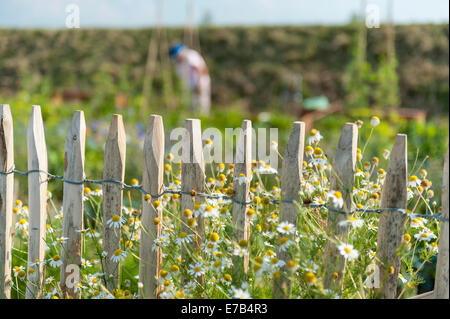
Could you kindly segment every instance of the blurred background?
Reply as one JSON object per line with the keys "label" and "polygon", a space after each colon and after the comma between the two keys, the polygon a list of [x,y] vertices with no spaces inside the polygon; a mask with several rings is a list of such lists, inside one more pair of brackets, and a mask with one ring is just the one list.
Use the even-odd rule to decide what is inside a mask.
{"label": "blurred background", "polygon": [[[221,129],[240,126],[243,119],[251,119],[256,127],[279,127],[279,148],[283,154],[292,121],[304,120],[309,128],[318,128],[324,137],[323,148],[331,160],[343,125],[347,121],[363,120],[365,124],[360,131],[361,144],[370,133],[369,118],[376,114],[382,119],[367,150],[367,161],[373,156],[381,157],[384,148],[391,149],[397,132],[408,134],[410,167],[413,172],[427,156],[423,167],[427,169],[438,197],[440,190],[443,155],[448,144],[449,88],[449,2],[445,0],[315,0],[214,0],[77,0],[0,0],[0,103],[11,104],[14,122],[16,169],[26,170],[26,130],[31,104],[39,104],[43,108],[50,172],[61,175],[63,171],[65,137],[74,110],[84,109],[88,128],[86,151],[86,175],[91,178],[101,178],[103,166],[103,149],[112,112],[123,115],[127,133],[127,153],[126,182],[140,177],[142,165],[142,144],[149,115],[155,113],[163,115],[166,134],[173,128],[183,126],[186,118],[197,116],[202,119],[202,128],[215,127]],[[207,115],[194,114],[189,106],[189,94],[178,78],[174,64],[169,58],[168,49],[178,41],[197,51],[205,59],[211,78],[211,113]],[[26,196],[26,181],[16,177],[16,197]],[[48,185],[58,199],[63,189],[57,181]],[[423,291],[430,290],[429,281],[423,285]],[[388,163],[382,159],[381,164],[385,169]]]}

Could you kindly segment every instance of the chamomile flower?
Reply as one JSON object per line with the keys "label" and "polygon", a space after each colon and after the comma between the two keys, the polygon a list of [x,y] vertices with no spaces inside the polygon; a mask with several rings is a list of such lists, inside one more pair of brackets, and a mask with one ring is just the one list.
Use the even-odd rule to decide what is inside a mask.
{"label": "chamomile flower", "polygon": [[234,289],[234,287],[231,293],[231,298],[236,299],[251,299],[251,297],[248,291],[245,290],[240,288],[238,289]]}
{"label": "chamomile flower", "polygon": [[191,242],[194,236],[193,234],[188,234],[185,232],[180,232],[180,233],[176,239],[177,240],[175,240],[178,245],[180,245],[184,243],[186,244]]}
{"label": "chamomile flower", "polygon": [[116,249],[110,258],[113,262],[117,263],[124,260],[125,259],[127,255],[126,251],[122,251],[121,249]]}
{"label": "chamomile flower", "polygon": [[21,231],[26,231],[28,229],[28,225],[29,225],[27,220],[23,218],[21,218],[16,224],[16,229],[20,230]]}
{"label": "chamomile flower", "polygon": [[312,129],[310,132],[310,137],[308,139],[308,144],[311,145],[318,143],[324,137],[319,133],[321,132],[315,129]]}
{"label": "chamomile flower", "polygon": [[68,237],[57,237],[55,241],[51,244],[55,246],[56,245],[65,243],[68,239]]}
{"label": "chamomile flower", "polygon": [[55,254],[52,258],[51,257],[48,261],[50,265],[51,266],[55,268],[60,267],[63,263],[63,261],[62,261],[60,256],[56,254],[56,256]]}
{"label": "chamomile flower", "polygon": [[358,219],[352,216],[351,216],[347,218],[349,219],[339,222],[340,227],[341,226],[345,226],[349,225],[354,228],[358,228],[362,226],[364,223],[365,222],[361,219]]}
{"label": "chamomile flower", "polygon": [[91,262],[90,261],[83,258],[81,258],[81,265],[83,268],[87,268],[92,266]]}
{"label": "chamomile flower", "polygon": [[341,243],[338,247],[338,249],[341,255],[345,257],[344,258],[350,261],[351,260],[358,258],[359,254],[357,250],[353,248],[353,245],[344,243]]}
{"label": "chamomile flower", "polygon": [[400,273],[399,272],[398,277],[403,284],[406,284],[407,283],[407,279]]}
{"label": "chamomile flower", "polygon": [[100,234],[94,229],[89,229],[86,233],[87,236],[91,238],[96,238],[100,237]]}
{"label": "chamomile flower", "polygon": [[248,183],[248,179],[247,178],[244,174],[240,174],[239,176],[235,178],[235,180],[239,185],[244,183]]}
{"label": "chamomile flower", "polygon": [[431,240],[436,238],[436,235],[435,235],[427,229],[425,229],[423,230],[417,234],[414,235],[414,237],[420,241],[427,241],[427,242]]}
{"label": "chamomile flower", "polygon": [[339,191],[330,191],[328,194],[328,199],[332,204],[335,208],[339,209],[343,207],[344,203],[342,195],[343,194]]}
{"label": "chamomile flower", "polygon": [[111,228],[120,229],[118,228],[122,227],[125,222],[125,220],[119,215],[114,215],[107,221],[107,225]]}
{"label": "chamomile flower", "polygon": [[282,234],[292,234],[295,230],[295,226],[292,224],[284,221],[280,223],[277,228],[277,231]]}
{"label": "chamomile flower", "polygon": [[189,274],[195,277],[199,277],[205,274],[205,269],[202,263],[200,262],[193,264],[190,265],[190,269],[188,271]]}
{"label": "chamomile flower", "polygon": [[370,121],[371,126],[374,127],[378,126],[379,125],[381,121],[380,120],[377,116],[372,116],[371,120]]}
{"label": "chamomile flower", "polygon": [[409,187],[417,187],[421,185],[421,181],[417,176],[413,175],[411,176],[410,176],[408,184]]}

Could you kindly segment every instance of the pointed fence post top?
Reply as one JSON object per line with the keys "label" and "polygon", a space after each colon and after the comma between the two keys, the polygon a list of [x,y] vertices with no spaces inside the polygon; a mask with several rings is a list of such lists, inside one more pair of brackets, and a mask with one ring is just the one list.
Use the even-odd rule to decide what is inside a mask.
{"label": "pointed fence post top", "polygon": [[[105,146],[105,156],[104,165],[105,163],[104,176],[106,178],[116,178],[123,179],[125,170],[126,144],[126,135],[124,126],[122,116],[118,114],[113,114]],[[118,174],[119,171],[122,174]]]}
{"label": "pointed fence post top", "polygon": [[251,172],[251,166],[252,144],[252,122],[249,120],[243,120],[239,136],[237,141],[236,150],[235,165],[234,174],[237,178],[240,174],[244,174],[249,179]]}
{"label": "pointed fence post top", "polygon": [[182,160],[183,163],[193,163],[200,164],[201,167],[204,167],[204,159],[202,146],[202,142],[201,121],[198,119],[185,119],[185,133],[183,136],[183,144],[184,146]]}
{"label": "pointed fence post top", "polygon": [[121,144],[121,142],[126,141],[125,129],[124,127],[122,115],[118,114],[113,114],[109,129],[108,136],[108,140],[113,141],[111,140],[119,139],[119,144]]}
{"label": "pointed fence post top", "polygon": [[350,195],[353,187],[354,174],[356,166],[358,134],[358,126],[354,123],[346,123],[343,128],[341,134],[336,151],[333,163],[334,174],[331,176],[330,185],[330,189],[335,190],[340,190],[344,198],[346,204],[346,208],[350,210],[352,206],[351,205],[352,200]]}
{"label": "pointed fence post top", "polygon": [[[288,178],[291,172],[293,174],[298,178],[300,184],[301,173],[303,162],[304,141],[305,135],[305,123],[303,122],[297,121],[293,123],[289,137],[284,159],[282,174],[282,178]],[[294,171],[290,170],[294,169]]]}
{"label": "pointed fence post top", "polygon": [[381,207],[385,208],[389,207],[400,208],[406,208],[407,198],[407,174],[408,176],[407,167],[407,134],[397,134],[395,140],[394,146],[391,153],[383,191],[381,197]]}
{"label": "pointed fence post top", "polygon": [[0,104],[0,168],[4,171],[9,171],[13,169],[14,148],[13,145],[13,122],[9,104]]}
{"label": "pointed fence post top", "polygon": [[164,131],[163,120],[160,115],[151,115],[149,121],[144,141],[144,145],[143,149],[145,165],[146,168],[143,173],[148,175],[148,181],[152,178],[157,179],[158,183],[149,183],[150,189],[145,189],[155,195],[160,193],[163,181],[164,150]]}
{"label": "pointed fence post top", "polygon": [[[67,170],[70,165],[72,165],[71,171],[77,175],[81,175],[75,173],[83,171],[85,160],[85,155],[84,148],[85,150],[86,127],[84,115],[83,111],[78,110],[74,112],[72,120],[71,126],[68,131],[66,139],[65,148],[64,171],[65,174],[68,173]],[[78,178],[83,178],[83,176],[76,176]],[[72,176],[69,178],[75,178],[75,176]],[[77,165],[78,167],[73,166]],[[71,175],[73,174],[69,172]]]}
{"label": "pointed fence post top", "polygon": [[34,159],[27,162],[29,163],[28,169],[40,169],[46,171],[48,167],[47,158],[47,152],[45,139],[44,126],[41,111],[41,107],[38,105],[33,105],[31,111],[29,123],[27,136],[28,152],[28,156]]}

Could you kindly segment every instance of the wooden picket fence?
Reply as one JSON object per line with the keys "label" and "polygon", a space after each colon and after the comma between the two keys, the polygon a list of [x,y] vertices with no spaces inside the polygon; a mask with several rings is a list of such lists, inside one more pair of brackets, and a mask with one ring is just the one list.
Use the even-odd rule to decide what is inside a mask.
{"label": "wooden picket fence", "polygon": [[[47,209],[47,152],[40,106],[32,105],[27,137],[28,157],[28,175],[29,229],[28,265],[37,259],[44,262]],[[10,298],[11,268],[11,244],[14,174],[10,173],[14,169],[13,122],[9,105],[0,104],[0,113],[0,181],[0,298]],[[63,192],[63,236],[68,238],[61,250],[62,265],[59,284],[65,296],[79,298],[81,294],[66,282],[70,272],[66,266],[74,264],[80,266],[82,254],[83,204],[83,183],[75,184],[65,182]],[[380,213],[377,250],[376,254],[383,284],[378,290],[379,298],[396,298],[397,286],[400,260],[396,253],[402,242],[406,216],[400,211],[387,210]],[[232,214],[234,240],[250,239],[248,212],[250,193],[252,122],[245,119],[242,124],[242,130],[237,142],[234,176],[247,176],[247,182],[234,183]],[[205,164],[202,149],[201,121],[197,119],[186,119],[185,124],[186,131],[183,137],[183,145],[189,145],[189,153],[182,160],[182,180],[181,213],[186,209],[193,209],[194,203],[200,203],[205,199],[197,194],[205,192]],[[144,285],[140,294],[142,298],[157,298],[159,293],[157,281],[162,261],[161,250],[152,250],[153,241],[161,232],[161,223],[155,225],[154,218],[162,218],[162,212],[152,204],[158,197],[152,197],[151,202],[142,194],[142,226],[145,231],[141,232],[139,279]],[[281,177],[281,220],[296,224],[297,220],[297,207],[294,201],[298,199],[302,171],[305,131],[305,123],[294,121],[284,158]],[[164,160],[164,132],[162,116],[151,114],[145,137],[143,152],[143,189],[152,194],[161,194],[163,190]],[[347,208],[352,206],[351,200],[357,152],[358,129],[355,123],[345,123],[334,158],[333,168],[336,174],[332,175],[330,189],[342,191]],[[398,134],[391,154],[381,201],[381,208],[407,209],[407,135]],[[64,180],[84,181],[86,124],[83,111],[76,111],[67,135],[64,160]],[[124,181],[126,145],[126,136],[121,115],[114,114],[112,119],[105,147],[103,178]],[[414,298],[449,298],[449,222],[442,222],[434,290]],[[122,184],[103,182],[103,217],[105,221],[122,210]],[[327,288],[333,287],[332,276],[340,275],[343,269],[344,261],[338,252],[335,244],[329,241],[324,254],[325,274],[324,283]],[[443,173],[442,196],[442,217],[449,219],[449,152],[447,148]],[[103,249],[110,257],[120,246],[120,234],[109,227],[103,227]],[[328,218],[328,232],[338,240],[343,240],[348,233],[348,229],[336,226],[348,216],[344,214],[334,214],[330,212]],[[36,278],[27,281],[26,298],[41,298],[45,267],[41,263]],[[105,257],[103,269],[112,280],[106,283],[107,288],[114,289],[119,279],[119,268]],[[282,277],[273,281],[275,296],[283,299],[289,286],[289,281]],[[234,260],[234,273],[247,273],[249,257]],[[196,232],[203,234],[204,226],[201,219],[196,227]],[[279,251],[281,259],[289,258],[286,253]],[[200,235],[194,242],[195,246],[201,244]]]}

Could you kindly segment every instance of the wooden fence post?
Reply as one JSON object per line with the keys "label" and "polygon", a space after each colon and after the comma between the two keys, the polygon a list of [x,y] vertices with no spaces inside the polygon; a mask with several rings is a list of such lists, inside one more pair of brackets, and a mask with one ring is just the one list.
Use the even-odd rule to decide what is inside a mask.
{"label": "wooden fence post", "polygon": [[[84,184],[72,184],[65,182],[63,192],[63,229],[62,236],[68,238],[62,245],[61,256],[63,263],[60,270],[60,285],[64,297],[79,298],[81,294],[74,289],[78,283],[68,277],[76,270],[67,268],[68,265],[75,265],[79,270],[81,266],[82,248],[83,212],[84,208],[83,199],[83,194]],[[70,128],[68,132],[65,145],[64,168],[64,179],[75,181],[83,181],[85,177],[84,169],[85,157],[85,146],[86,128],[84,115],[84,111],[75,111]]]}
{"label": "wooden fence post", "polygon": [[[142,222],[140,252],[140,272],[139,279],[143,286],[141,294],[141,298],[154,298],[159,296],[160,290],[158,285],[157,278],[161,269],[162,260],[161,249],[153,250],[153,243],[156,237],[160,236],[163,218],[162,211],[162,207],[157,208],[152,204],[157,200],[161,202],[162,198],[153,198],[146,200],[143,194],[142,209]],[[162,117],[158,115],[151,115],[144,142],[143,182],[143,189],[153,195],[157,195],[163,193],[164,161],[164,130]]]}
{"label": "wooden fence post", "polygon": [[[117,288],[119,280],[119,262],[114,262],[111,258],[120,247],[120,228],[115,228],[114,226],[108,225],[108,221],[113,221],[120,220],[122,213],[123,194],[122,190],[123,186],[115,183],[103,183],[103,250],[107,253],[103,260],[106,283],[106,287],[110,290]],[[103,178],[116,180],[124,182],[126,151],[126,136],[122,116],[117,114],[113,114],[105,147],[104,160],[104,171]]]}
{"label": "wooden fence post", "polygon": [[[434,297],[437,299],[449,299],[449,221],[441,221],[439,245],[439,250],[437,262],[434,291]],[[449,217],[449,148],[447,148],[444,164],[442,187],[442,209],[441,216],[448,219]]]}
{"label": "wooden fence post", "polygon": [[[247,250],[249,246],[250,228],[249,217],[247,214],[249,204],[242,204],[249,201],[250,197],[251,164],[252,144],[252,124],[250,120],[243,120],[240,134],[237,141],[234,171],[233,189],[234,191],[234,199],[239,201],[242,203],[233,202],[232,210],[233,232],[233,240],[239,244],[241,240],[245,240],[247,243]],[[248,272],[249,260],[249,253],[243,257],[233,256],[233,282],[238,282],[240,277]],[[240,180],[239,177],[245,177],[245,180]]]}
{"label": "wooden fence post", "polygon": [[[302,175],[305,129],[305,123],[297,121],[293,123],[286,150],[282,167],[281,186],[281,196],[282,200],[288,200],[299,201],[299,196],[300,186]],[[297,226],[298,213],[298,209],[295,202],[292,203],[283,201],[281,204],[281,220]],[[289,289],[289,283],[288,278],[282,276],[274,281],[274,294],[275,298],[283,298],[287,296]],[[287,263],[292,256],[286,251],[281,251],[279,248],[278,253],[279,258]]]}
{"label": "wooden fence post", "polygon": [[[13,201],[14,179],[14,173],[6,175],[0,175],[0,263],[0,299],[10,298],[11,270],[11,245],[12,217]],[[5,104],[0,104],[0,170],[4,172],[11,172],[14,168],[14,155],[13,132],[13,123],[9,105]]]}
{"label": "wooden fence post", "polygon": [[[202,203],[205,200],[199,196],[193,196],[189,194],[192,191],[203,193],[205,192],[205,165],[202,146],[201,122],[197,119],[185,119],[185,129],[182,140],[183,145],[182,152],[182,190],[183,194],[181,196],[181,230],[188,234],[192,233],[187,225],[187,217],[183,214],[186,209],[188,209],[194,212],[194,205]],[[203,217],[199,216],[197,219],[197,227],[195,229],[198,235],[195,236],[194,245],[196,247],[200,247],[201,243],[201,239],[199,237],[203,235]],[[184,263],[185,261],[185,247],[182,245],[182,257]]]}
{"label": "wooden fence post", "polygon": [[[399,211],[382,211],[379,220],[376,258],[379,269],[379,273],[381,286],[377,291],[377,296],[384,299],[392,299],[396,298],[399,271],[400,265],[400,258],[397,254],[402,242],[405,223],[407,218],[405,214]],[[407,205],[407,135],[403,134],[397,134],[395,141],[394,147],[391,153],[387,172],[381,197],[381,208],[393,208],[406,209]]]}
{"label": "wooden fence post", "polygon": [[[348,212],[352,211],[352,195],[354,179],[354,174],[356,162],[358,131],[357,125],[353,123],[346,123],[343,128],[336,151],[333,166],[333,170],[330,181],[330,191],[337,191],[341,192],[344,202],[344,206],[342,209]],[[340,254],[338,250],[336,241],[342,241],[348,235],[349,227],[339,225],[340,222],[345,220],[349,217],[345,214],[338,213],[328,210],[328,232],[329,236],[334,238],[328,241],[325,249],[324,260],[325,271],[324,284],[325,288],[335,288],[342,277],[342,273],[344,265],[344,258]],[[336,279],[335,274],[338,275]]]}
{"label": "wooden fence post", "polygon": [[[47,173],[48,168],[47,153],[43,123],[40,106],[34,104],[32,107],[27,136],[28,160],[28,170],[39,170],[39,172],[32,172],[28,174],[29,219],[28,259],[28,267],[34,269],[35,273],[27,278],[26,299],[40,298],[41,296],[44,278],[44,265],[45,257],[46,221],[47,213],[46,209],[47,199],[47,185],[48,177]],[[38,260],[41,262],[37,267],[32,268],[30,264]]]}

